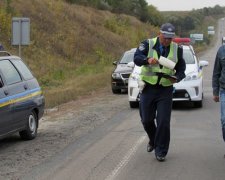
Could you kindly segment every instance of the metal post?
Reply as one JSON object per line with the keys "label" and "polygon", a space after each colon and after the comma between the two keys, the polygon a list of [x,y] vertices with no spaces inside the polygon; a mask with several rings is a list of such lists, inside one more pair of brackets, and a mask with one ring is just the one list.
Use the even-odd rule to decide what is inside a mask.
{"label": "metal post", "polygon": [[21,57],[21,42],[22,36],[21,38],[22,34],[22,22],[20,18],[19,20],[19,35],[20,33],[19,40],[19,57]]}

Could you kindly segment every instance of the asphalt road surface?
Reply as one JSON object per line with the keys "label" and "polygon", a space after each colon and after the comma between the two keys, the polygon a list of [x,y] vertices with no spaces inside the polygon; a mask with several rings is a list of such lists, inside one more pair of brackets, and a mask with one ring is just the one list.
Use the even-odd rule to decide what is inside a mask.
{"label": "asphalt road surface", "polygon": [[[184,104],[174,107],[172,112],[171,129],[171,138],[170,149],[165,162],[158,162],[155,158],[154,153],[147,153],[146,148],[148,140],[141,124],[138,109],[129,109],[128,99],[126,94],[118,95],[110,95],[96,99],[91,102],[86,104],[89,107],[76,113],[75,110],[71,111],[64,111],[64,120],[62,124],[62,119],[57,120],[57,114],[49,119],[45,120],[41,125],[38,138],[31,142],[21,142],[15,138],[9,145],[6,141],[0,141],[0,148],[2,146],[0,168],[1,168],[0,179],[10,179],[65,180],[191,180],[225,180],[225,144],[222,139],[220,122],[219,103],[215,103],[212,98],[211,78],[214,61],[217,50],[221,44],[221,36],[225,34],[225,21],[221,20],[218,27],[219,31],[215,38],[216,44],[200,55],[200,59],[209,61],[209,66],[204,69],[204,99],[202,108],[194,108],[189,104]],[[75,119],[82,115],[81,120],[75,129]],[[5,166],[14,168],[9,170]],[[17,161],[19,165],[12,164]],[[11,156],[11,161],[6,160]],[[81,102],[78,106],[83,106]],[[52,126],[55,130],[53,134]],[[16,148],[20,150],[12,151]],[[28,151],[32,149],[36,151]],[[37,157],[35,153],[39,153]]]}

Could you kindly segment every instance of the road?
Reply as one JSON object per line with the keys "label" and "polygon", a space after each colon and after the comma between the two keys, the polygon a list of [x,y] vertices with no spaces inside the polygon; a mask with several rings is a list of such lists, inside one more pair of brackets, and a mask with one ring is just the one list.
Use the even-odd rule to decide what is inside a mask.
{"label": "road", "polygon": [[0,179],[47,180],[129,180],[188,180],[192,179],[199,180],[225,180],[225,160],[223,156],[225,153],[225,144],[222,139],[220,123],[219,103],[213,103],[211,83],[212,70],[216,52],[221,43],[221,36],[225,34],[224,21],[220,21],[219,26],[218,40],[216,44],[200,55],[200,59],[209,60],[209,66],[204,69],[204,95],[203,108],[193,108],[188,104],[174,107],[172,112],[171,129],[171,140],[170,149],[165,162],[158,162],[155,158],[154,153],[147,153],[146,148],[148,140],[141,124],[138,109],[130,109],[127,96],[126,94],[114,95],[107,93],[91,99],[87,98],[80,101],[71,102],[65,106],[60,106],[55,112],[47,114],[41,123],[38,137],[34,140],[24,142],[19,140],[18,136],[11,137],[5,140],[0,140],[0,166],[1,170],[0,175]]}

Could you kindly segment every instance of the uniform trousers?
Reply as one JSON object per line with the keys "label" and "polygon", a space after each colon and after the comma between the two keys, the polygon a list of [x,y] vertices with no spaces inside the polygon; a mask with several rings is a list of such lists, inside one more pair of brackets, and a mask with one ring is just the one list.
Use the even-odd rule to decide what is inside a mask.
{"label": "uniform trousers", "polygon": [[148,136],[150,141],[150,145],[154,146],[155,150],[155,154],[158,156],[166,156],[168,152],[170,140],[170,123],[172,106],[173,86],[165,87],[158,85],[153,85],[147,84],[140,96],[140,107],[139,107],[141,119],[144,128]]}

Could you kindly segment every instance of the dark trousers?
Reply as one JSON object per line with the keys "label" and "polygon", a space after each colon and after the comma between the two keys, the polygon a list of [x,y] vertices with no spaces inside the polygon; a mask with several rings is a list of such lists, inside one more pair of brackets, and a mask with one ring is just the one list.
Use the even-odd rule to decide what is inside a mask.
{"label": "dark trousers", "polygon": [[170,124],[172,105],[172,99],[173,87],[171,86],[167,87],[157,86],[147,85],[143,91],[140,98],[140,114],[142,123],[145,130],[150,140],[150,144],[154,146],[155,148],[155,154],[157,155],[164,156],[168,153],[170,138]]}

